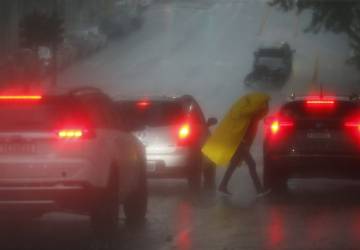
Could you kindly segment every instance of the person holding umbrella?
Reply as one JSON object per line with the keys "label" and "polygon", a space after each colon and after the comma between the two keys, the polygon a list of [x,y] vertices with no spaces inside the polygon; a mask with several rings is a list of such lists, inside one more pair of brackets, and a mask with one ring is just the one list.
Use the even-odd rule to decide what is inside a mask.
{"label": "person holding umbrella", "polygon": [[237,166],[238,166],[244,161],[248,166],[251,177],[257,192],[260,195],[267,193],[262,186],[256,170],[256,163],[250,153],[250,148],[256,136],[259,121],[265,117],[268,112],[270,97],[263,93],[254,92],[241,97],[231,108],[202,149],[204,155],[218,166],[228,166],[228,167],[222,180],[219,187],[219,191],[226,194],[231,194],[228,190],[227,186],[229,181]]}

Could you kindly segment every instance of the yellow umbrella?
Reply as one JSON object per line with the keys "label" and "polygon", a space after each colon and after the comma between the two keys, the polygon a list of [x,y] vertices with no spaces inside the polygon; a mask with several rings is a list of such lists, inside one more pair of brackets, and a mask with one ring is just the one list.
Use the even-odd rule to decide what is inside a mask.
{"label": "yellow umbrella", "polygon": [[270,99],[270,97],[264,93],[254,92],[240,98],[231,108],[202,148],[202,151],[204,155],[218,166],[224,166],[228,164],[233,156],[238,146],[242,140],[253,117],[257,112],[265,108],[266,104]]}

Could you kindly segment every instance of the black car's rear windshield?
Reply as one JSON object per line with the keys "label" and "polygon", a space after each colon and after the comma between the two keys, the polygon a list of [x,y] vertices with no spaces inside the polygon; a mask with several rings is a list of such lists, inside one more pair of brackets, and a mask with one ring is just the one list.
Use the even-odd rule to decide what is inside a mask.
{"label": "black car's rear windshield", "polygon": [[281,112],[283,114],[290,117],[301,119],[320,117],[335,119],[341,119],[351,115],[359,113],[360,104],[356,102],[340,100],[334,100],[333,104],[329,103],[323,103],[307,104],[307,101],[296,101],[288,103],[282,107]]}
{"label": "black car's rear windshield", "polygon": [[88,122],[88,117],[84,109],[81,108],[80,104],[71,98],[60,96],[54,97],[44,97],[40,100],[0,100],[0,131],[10,131],[14,130],[29,131],[39,131],[55,129],[63,123],[67,121],[78,122]]}
{"label": "black car's rear windshield", "polygon": [[138,128],[147,126],[152,127],[171,126],[179,123],[184,120],[185,114],[183,106],[179,103],[174,101],[129,101],[125,102],[119,102],[117,106],[120,113],[122,119],[133,126]]}

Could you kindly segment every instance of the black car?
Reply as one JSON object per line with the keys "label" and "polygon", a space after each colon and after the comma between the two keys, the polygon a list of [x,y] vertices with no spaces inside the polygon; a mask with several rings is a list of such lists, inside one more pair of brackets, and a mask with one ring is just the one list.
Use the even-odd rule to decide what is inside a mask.
{"label": "black car", "polygon": [[179,97],[155,97],[126,98],[115,102],[120,116],[124,118],[128,130],[133,132],[144,145],[146,149],[147,167],[147,173],[149,177],[166,178],[184,178],[188,180],[189,187],[197,189],[200,187],[202,176],[201,172],[203,171],[205,187],[214,187],[215,183],[215,169],[210,162],[203,159],[201,148],[210,133],[209,126],[213,125],[217,122],[215,118],[206,119],[197,101],[190,95]]}
{"label": "black car", "polygon": [[254,53],[254,59],[253,70],[245,79],[245,84],[248,85],[253,84],[257,82],[261,82],[265,83],[268,82],[273,83],[284,84],[289,78],[292,72],[293,60],[293,55],[295,51],[291,49],[287,42],[278,47],[271,47],[261,48]]}
{"label": "black car", "polygon": [[359,99],[348,97],[338,97],[295,97],[281,106],[279,112],[275,115],[266,119],[265,126],[264,157],[264,185],[268,188],[278,191],[286,190],[287,186],[287,180],[292,177],[309,178],[360,178],[360,104]]}

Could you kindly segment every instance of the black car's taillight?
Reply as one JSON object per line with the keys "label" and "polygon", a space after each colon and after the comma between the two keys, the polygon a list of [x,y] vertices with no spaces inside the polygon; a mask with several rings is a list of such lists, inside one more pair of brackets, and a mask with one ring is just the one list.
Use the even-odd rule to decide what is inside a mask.
{"label": "black car's taillight", "polygon": [[289,118],[284,117],[280,116],[272,116],[274,117],[270,117],[265,120],[265,131],[266,135],[271,137],[274,138],[278,138],[284,136],[294,128],[294,121]]}

